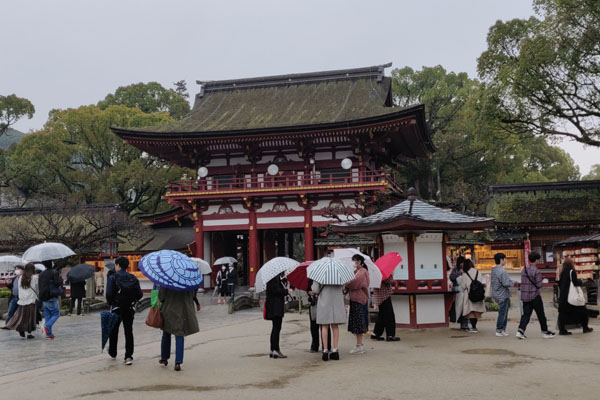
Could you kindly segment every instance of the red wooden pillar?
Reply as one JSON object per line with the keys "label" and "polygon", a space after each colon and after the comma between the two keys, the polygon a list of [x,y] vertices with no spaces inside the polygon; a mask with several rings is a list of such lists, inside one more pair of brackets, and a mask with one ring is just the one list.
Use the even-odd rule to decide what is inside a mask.
{"label": "red wooden pillar", "polygon": [[204,237],[203,220],[201,211],[197,211],[194,213],[194,217],[195,223],[194,221],[195,235],[195,257],[199,258],[204,259]]}
{"label": "red wooden pillar", "polygon": [[[418,285],[416,281],[415,260],[414,244],[415,238],[415,234],[407,234],[406,237],[407,250],[408,262],[408,283],[407,288],[409,292],[416,293]],[[416,296],[413,294],[409,295],[410,319],[410,326],[416,328],[417,326],[417,311]]]}
{"label": "red wooden pillar", "polygon": [[249,244],[248,250],[249,272],[249,286],[254,287],[256,276],[259,266],[259,244],[257,227],[257,223],[256,212],[254,208],[250,208],[249,213]]}
{"label": "red wooden pillar", "polygon": [[311,208],[307,206],[304,210],[304,237],[305,257],[305,261],[309,261],[314,260],[314,246],[313,225]]}

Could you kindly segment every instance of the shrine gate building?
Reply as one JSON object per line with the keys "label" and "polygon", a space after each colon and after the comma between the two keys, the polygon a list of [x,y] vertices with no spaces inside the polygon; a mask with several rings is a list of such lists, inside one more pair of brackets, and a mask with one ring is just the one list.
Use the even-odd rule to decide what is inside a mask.
{"label": "shrine gate building", "polygon": [[210,262],[221,256],[235,256],[243,266],[243,283],[253,287],[256,273],[262,263],[275,256],[290,256],[300,260],[315,260],[314,228],[328,226],[334,213],[343,220],[356,213],[357,202],[369,202],[376,191],[399,191],[390,174],[395,165],[411,159],[427,158],[434,150],[426,125],[423,104],[407,108],[393,107],[391,79],[383,73],[389,64],[363,68],[222,81],[198,81],[200,87],[192,112],[182,120],[166,125],[136,129],[111,128],[125,142],[149,154],[198,171],[198,177],[170,183],[165,198],[175,209],[155,217],[154,223],[193,228],[194,242],[188,247],[194,255]]}

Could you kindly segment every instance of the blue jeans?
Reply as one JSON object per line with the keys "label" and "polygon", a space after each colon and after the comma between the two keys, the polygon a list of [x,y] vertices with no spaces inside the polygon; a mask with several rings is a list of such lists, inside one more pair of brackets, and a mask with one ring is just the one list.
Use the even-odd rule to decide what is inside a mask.
{"label": "blue jeans", "polygon": [[8,313],[6,318],[5,323],[8,323],[11,318],[14,314],[18,306],[17,301],[18,303],[18,298],[14,297],[10,300],[9,304]]}
{"label": "blue jeans", "polygon": [[[170,358],[171,350],[171,334],[163,331],[163,334],[161,342],[161,360],[167,360]],[[175,356],[175,363],[180,365],[183,361],[184,349],[184,336],[175,336],[176,349]]]}
{"label": "blue jeans", "polygon": [[52,335],[52,327],[59,317],[60,315],[60,309],[57,297],[51,299],[43,302],[43,307],[45,323],[45,327],[47,328],[47,335],[50,336]]}
{"label": "blue jeans", "polygon": [[498,304],[498,316],[496,328],[496,332],[501,332],[505,330],[507,325],[508,317],[508,313],[510,305],[510,298],[506,298]]}

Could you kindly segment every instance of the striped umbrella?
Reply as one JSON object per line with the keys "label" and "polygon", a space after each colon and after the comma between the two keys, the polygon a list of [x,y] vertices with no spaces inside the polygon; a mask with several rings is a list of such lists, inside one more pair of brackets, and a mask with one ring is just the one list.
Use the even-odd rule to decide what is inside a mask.
{"label": "striped umbrella", "polygon": [[297,261],[287,257],[277,257],[270,260],[261,267],[256,276],[255,287],[256,293],[266,290],[266,286],[269,281],[283,272],[287,275],[295,269],[300,263]]}
{"label": "striped umbrella", "polygon": [[325,257],[312,263],[307,269],[307,277],[323,285],[342,285],[354,279],[355,275],[352,267],[342,261],[335,258]]}
{"label": "striped umbrella", "polygon": [[359,255],[363,257],[368,270],[370,279],[369,288],[380,288],[382,280],[382,273],[381,271],[368,255],[362,253],[356,249],[352,248],[348,248],[344,249],[334,249],[334,257],[343,261],[348,264],[354,269],[354,265],[352,259],[353,255]]}
{"label": "striped umbrella", "polygon": [[190,258],[183,254],[172,250],[162,250],[145,255],[139,262],[139,270],[154,283],[159,286],[174,290],[181,291],[195,290],[199,288],[203,280],[202,273],[196,265]]}

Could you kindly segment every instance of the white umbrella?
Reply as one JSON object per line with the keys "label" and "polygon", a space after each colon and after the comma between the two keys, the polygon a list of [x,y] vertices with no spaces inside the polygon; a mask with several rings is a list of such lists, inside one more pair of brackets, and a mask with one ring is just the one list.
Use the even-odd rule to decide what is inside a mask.
{"label": "white umbrella", "polygon": [[8,270],[13,268],[19,265],[25,264],[24,260],[20,257],[12,255],[7,255],[3,256],[0,256],[0,270]]}
{"label": "white umbrella", "polygon": [[324,285],[342,285],[354,279],[354,272],[352,267],[342,261],[335,258],[325,257],[312,263],[307,269],[307,277],[312,280]]}
{"label": "white umbrella", "polygon": [[34,265],[35,269],[41,271],[47,270],[46,269],[46,267],[42,264],[37,263],[35,264]]}
{"label": "white umbrella", "polygon": [[212,269],[209,264],[209,263],[204,260],[200,258],[191,257],[191,259],[196,265],[203,275],[211,274],[212,273]]}
{"label": "white umbrella", "polygon": [[287,257],[277,257],[270,260],[261,267],[256,275],[255,288],[256,292],[258,293],[266,290],[266,286],[269,281],[283,272],[287,274],[294,270],[300,263],[297,261]]}
{"label": "white umbrella", "polygon": [[369,256],[362,253],[358,250],[353,248],[347,248],[345,249],[334,249],[334,257],[339,259],[350,265],[353,269],[354,267],[352,257],[357,254],[362,256],[365,260],[365,264],[368,269],[370,281],[369,288],[381,288],[382,275],[381,271],[375,264]]}
{"label": "white umbrella", "polygon": [[237,261],[235,258],[225,256],[227,257],[222,257],[218,259],[214,262],[214,265],[234,264],[238,262]]}
{"label": "white umbrella", "polygon": [[55,260],[65,258],[76,254],[70,248],[63,244],[50,242],[45,242],[34,246],[28,249],[23,255],[23,260],[30,262],[39,262],[51,260]]}

